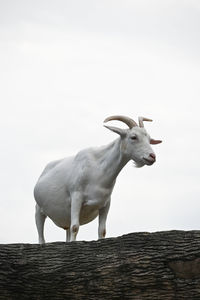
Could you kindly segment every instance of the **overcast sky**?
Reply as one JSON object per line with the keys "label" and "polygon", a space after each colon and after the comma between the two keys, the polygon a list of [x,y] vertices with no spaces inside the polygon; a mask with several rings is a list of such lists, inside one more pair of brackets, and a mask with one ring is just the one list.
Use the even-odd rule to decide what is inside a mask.
{"label": "overcast sky", "polygon": [[[200,2],[196,0],[98,0],[55,1],[45,0],[9,0],[0,2],[0,97],[1,101],[0,118],[1,158],[0,243],[37,243],[37,235],[34,218],[34,207],[33,188],[45,165],[50,161],[74,154],[86,147],[107,144],[116,138],[115,134],[103,128],[103,119],[114,114],[124,114],[136,120],[140,115],[154,119],[154,123],[146,123],[146,128],[153,138],[162,139],[163,143],[154,147],[158,160],[152,167],[134,168],[132,161],[120,173],[112,197],[112,201],[107,223],[107,238],[137,231],[157,231],[175,229],[191,230],[200,228],[200,186],[199,182],[200,168],[200,142],[199,138],[200,122]],[[49,218],[44,229],[47,242],[65,240],[65,231],[55,226]],[[88,225],[82,226],[78,235],[78,240],[92,240],[97,238],[97,219]],[[112,123],[123,128],[123,123]]]}

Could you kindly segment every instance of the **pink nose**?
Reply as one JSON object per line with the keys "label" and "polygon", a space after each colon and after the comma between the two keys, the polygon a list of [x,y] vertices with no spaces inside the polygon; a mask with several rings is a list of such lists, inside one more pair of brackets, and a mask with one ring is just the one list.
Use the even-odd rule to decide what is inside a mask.
{"label": "pink nose", "polygon": [[156,159],[156,155],[154,153],[150,153],[149,157],[151,157],[155,162]]}

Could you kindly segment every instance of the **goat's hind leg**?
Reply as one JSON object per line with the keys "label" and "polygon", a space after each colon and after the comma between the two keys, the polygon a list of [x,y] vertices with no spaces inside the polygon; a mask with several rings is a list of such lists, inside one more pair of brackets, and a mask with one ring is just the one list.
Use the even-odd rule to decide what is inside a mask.
{"label": "goat's hind leg", "polygon": [[40,207],[39,207],[37,203],[36,205],[35,212],[35,217],[36,225],[38,233],[39,242],[40,244],[44,244],[45,243],[44,234],[44,224],[46,217],[46,216],[42,211]]}

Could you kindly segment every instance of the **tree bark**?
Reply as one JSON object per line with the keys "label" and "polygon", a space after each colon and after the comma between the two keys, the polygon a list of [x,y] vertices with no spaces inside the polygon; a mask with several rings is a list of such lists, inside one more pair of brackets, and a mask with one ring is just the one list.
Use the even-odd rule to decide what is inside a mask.
{"label": "tree bark", "polygon": [[160,300],[165,299],[200,299],[200,231],[168,231],[152,233],[134,233],[115,238],[110,238],[98,241],[63,243],[59,242],[42,245],[34,244],[0,244],[0,299],[62,299],[77,300],[117,299],[121,300],[128,299],[156,299]]}

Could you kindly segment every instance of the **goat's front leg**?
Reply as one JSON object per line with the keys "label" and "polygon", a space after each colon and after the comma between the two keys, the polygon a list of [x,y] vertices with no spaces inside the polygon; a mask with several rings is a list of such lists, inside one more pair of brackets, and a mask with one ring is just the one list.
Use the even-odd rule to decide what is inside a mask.
{"label": "goat's front leg", "polygon": [[98,234],[98,238],[100,239],[105,238],[106,234],[106,222],[108,213],[110,206],[110,200],[109,200],[106,205],[106,206],[99,210],[99,221]]}
{"label": "goat's front leg", "polygon": [[77,234],[79,229],[80,221],[80,213],[82,205],[82,197],[80,192],[75,192],[74,194],[73,192],[71,203],[71,218],[70,235],[70,241],[75,241],[76,239]]}
{"label": "goat's front leg", "polygon": [[66,242],[70,242],[70,228],[67,228],[66,231]]}

